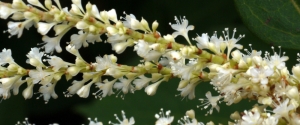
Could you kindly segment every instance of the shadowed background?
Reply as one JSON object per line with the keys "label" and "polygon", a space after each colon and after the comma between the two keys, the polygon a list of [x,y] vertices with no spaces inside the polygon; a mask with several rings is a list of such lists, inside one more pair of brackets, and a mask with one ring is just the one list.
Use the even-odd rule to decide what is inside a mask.
{"label": "shadowed background", "polygon": [[[17,123],[17,121],[23,121],[25,117],[28,117],[30,122],[39,125],[43,125],[51,123],[59,123],[62,125],[73,125],[88,124],[88,117],[94,118],[96,117],[106,125],[109,121],[116,122],[113,115],[116,114],[121,118],[121,110],[125,110],[127,118],[134,116],[136,124],[152,125],[155,121],[154,114],[159,112],[160,108],[167,110],[171,110],[171,115],[176,116],[173,124],[177,124],[177,120],[184,116],[185,112],[190,109],[195,110],[198,121],[207,122],[211,120],[216,121],[215,123],[220,123],[227,124],[230,114],[237,110],[241,112],[245,109],[250,109],[255,101],[244,101],[240,104],[235,104],[229,107],[222,103],[220,112],[214,111],[213,115],[204,116],[207,110],[202,111],[196,106],[201,104],[198,98],[205,98],[206,91],[213,91],[213,95],[216,95],[209,83],[201,83],[196,88],[196,98],[193,100],[174,96],[179,94],[177,87],[179,79],[173,79],[160,85],[155,96],[147,96],[144,90],[137,91],[133,94],[127,94],[124,101],[120,98],[115,98],[116,94],[98,101],[92,96],[86,99],[80,98],[76,95],[71,98],[64,98],[63,93],[71,84],[72,80],[82,80],[80,75],[67,82],[64,78],[57,84],[55,91],[59,95],[58,99],[50,99],[49,103],[45,105],[43,99],[35,100],[40,94],[35,94],[31,100],[24,100],[21,93],[26,88],[25,83],[21,86],[19,95],[15,96],[11,96],[9,100],[3,100],[0,104],[0,125],[9,125]],[[246,37],[242,39],[239,43],[244,45],[244,48],[249,48],[248,44],[252,44],[254,49],[271,51],[270,44],[266,44],[251,34],[249,30],[244,26],[232,0],[227,0],[222,1],[216,0],[205,1],[199,0],[190,0],[184,2],[180,0],[167,0],[161,1],[149,0],[145,1],[129,0],[125,1],[113,0],[90,0],[91,3],[97,5],[100,11],[105,10],[116,9],[118,17],[123,16],[124,11],[128,14],[134,14],[139,21],[143,17],[151,25],[156,19],[159,23],[158,31],[163,35],[174,33],[168,22],[175,23],[174,16],[185,16],[188,20],[190,24],[195,26],[195,30],[188,33],[190,38],[194,38],[198,34],[207,33],[211,36],[214,31],[218,31],[218,36],[222,35],[221,31],[228,27],[231,33],[233,28],[237,28],[237,35],[246,33]],[[16,36],[9,38],[7,33],[1,33],[1,38],[0,49],[7,48],[12,49],[12,55],[17,63],[26,68],[35,68],[25,63],[26,59],[26,55],[30,50],[31,47],[36,47],[37,43],[41,43],[42,36],[38,34],[35,28],[31,26],[30,30],[24,30],[22,37],[18,39]],[[110,54],[115,54],[111,49],[110,44],[100,43],[93,45],[91,43],[89,47],[80,49],[81,54],[87,62],[95,62],[95,57],[99,55]],[[140,59],[134,51],[133,53],[133,47],[129,47],[123,54],[118,55],[118,64],[137,65]],[[54,53],[54,54],[69,62],[74,62],[75,57],[64,50],[61,54]],[[65,35],[61,41],[61,45],[63,48],[70,39],[71,35],[79,31],[74,28]],[[6,30],[8,20],[0,20],[0,30]],[[71,4],[69,0],[64,0],[61,6],[70,8]],[[187,44],[181,35],[175,39],[180,43]],[[290,50],[283,50],[294,56],[296,51]],[[91,93],[98,90],[91,86]],[[35,86],[34,91],[38,92],[39,87]],[[84,6],[88,2],[84,0],[82,5]],[[287,65],[296,63],[290,61]],[[106,37],[102,35],[103,41]],[[49,36],[53,35],[53,31]]]}

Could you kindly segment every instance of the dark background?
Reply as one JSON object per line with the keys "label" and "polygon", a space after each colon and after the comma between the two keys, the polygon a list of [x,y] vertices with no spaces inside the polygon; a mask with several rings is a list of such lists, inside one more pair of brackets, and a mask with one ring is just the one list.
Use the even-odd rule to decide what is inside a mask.
{"label": "dark background", "polygon": [[[13,96],[7,100],[3,100],[0,104],[0,125],[11,125],[23,120],[27,116],[30,122],[39,125],[43,125],[51,123],[59,123],[62,125],[73,125],[88,124],[88,117],[97,118],[107,124],[109,120],[115,122],[114,113],[121,117],[121,110],[125,110],[127,118],[134,116],[137,125],[142,124],[152,125],[155,121],[154,114],[159,112],[160,108],[167,110],[171,110],[171,115],[175,116],[173,124],[177,124],[177,120],[184,116],[185,112],[190,109],[195,110],[198,121],[208,122],[212,119],[216,123],[221,123],[226,124],[229,119],[229,115],[235,111],[242,111],[246,109],[250,109],[255,101],[242,101],[242,103],[237,105],[233,105],[229,107],[222,103],[220,112],[214,111],[213,115],[204,116],[207,110],[202,111],[196,106],[201,104],[198,98],[205,98],[206,91],[213,91],[209,83],[202,83],[197,86],[196,91],[196,99],[192,100],[185,99],[174,96],[180,93],[176,90],[179,80],[174,78],[168,82],[161,84],[155,96],[147,96],[144,90],[137,91],[133,94],[127,94],[124,100],[115,97],[115,95],[107,97],[100,101],[91,96],[87,99],[80,98],[76,95],[71,98],[64,98],[63,93],[71,84],[74,79],[81,80],[81,75],[69,81],[62,79],[56,87],[56,92],[59,96],[57,100],[51,99],[47,105],[40,99],[38,100],[34,99],[40,95],[36,93],[33,98],[29,100],[24,100],[22,93],[26,86],[25,84],[21,86],[19,95]],[[238,42],[244,45],[244,48],[249,48],[247,44],[252,44],[254,49],[271,51],[271,44],[265,44],[251,33],[242,22],[238,13],[235,8],[234,2],[230,0],[212,0],[208,1],[200,0],[191,0],[183,2],[182,0],[167,0],[161,1],[149,0],[145,1],[129,0],[124,1],[114,0],[90,0],[91,3],[97,5],[99,10],[109,10],[115,7],[118,17],[123,16],[124,10],[128,14],[134,14],[139,21],[142,17],[147,20],[150,25],[156,20],[160,23],[158,30],[163,35],[174,33],[168,22],[174,23],[174,16],[186,16],[190,24],[195,25],[195,30],[188,33],[190,38],[194,38],[198,34],[207,33],[211,36],[214,31],[218,31],[218,36],[222,35],[222,29],[228,27],[232,33],[233,28],[237,28],[236,38],[240,34],[246,34],[246,37]],[[42,37],[33,26],[30,30],[24,30],[22,37],[18,39],[16,36],[9,38],[7,33],[1,33],[1,38],[0,49],[7,48],[12,49],[12,55],[17,63],[26,68],[34,68],[26,63],[26,55],[30,50],[31,47],[36,47],[41,41]],[[111,44],[99,43],[79,50],[87,62],[95,62],[95,57],[99,55],[110,54],[115,54],[111,49]],[[122,64],[133,65],[138,64],[140,58],[133,52],[133,47],[127,49],[124,53],[118,56],[118,63]],[[78,32],[75,28],[64,36],[61,42],[62,47],[66,45],[70,40],[70,36]],[[68,53],[64,50],[61,54],[53,53],[70,62],[74,62],[75,57]],[[6,30],[8,20],[0,20],[0,30]],[[61,0],[62,6],[70,8],[70,0]],[[187,44],[183,38],[180,36],[175,39],[180,43]],[[294,57],[296,51],[283,49]],[[295,62],[290,62],[288,64],[290,68]],[[38,92],[39,87],[35,86],[34,91]],[[84,0],[82,5],[84,6],[88,2]],[[92,87],[91,92],[98,91]],[[293,61],[297,60],[294,58],[289,58]],[[104,34],[101,38],[105,39]],[[213,92],[213,96],[217,93]]]}

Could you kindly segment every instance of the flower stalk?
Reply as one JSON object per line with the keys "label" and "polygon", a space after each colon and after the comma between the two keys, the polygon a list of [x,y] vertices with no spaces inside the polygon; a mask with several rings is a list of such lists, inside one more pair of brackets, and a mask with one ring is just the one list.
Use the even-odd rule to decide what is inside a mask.
{"label": "flower stalk", "polygon": [[[245,35],[235,38],[236,29],[233,30],[233,35],[229,35],[229,29],[225,28],[222,36],[218,36],[216,32],[211,36],[205,33],[190,40],[187,31],[194,30],[194,25],[188,25],[188,20],[184,17],[179,19],[175,17],[176,24],[169,24],[176,32],[162,36],[158,30],[158,21],[153,21],[151,28],[146,19],[137,20],[133,14],[118,18],[114,9],[107,11],[99,11],[96,5],[89,3],[83,8],[80,0],[72,0],[72,9],[62,8],[58,0],[53,1],[57,5],[53,5],[51,1],[46,0],[44,5],[37,0],[28,0],[28,6],[21,0],[13,0],[12,4],[0,2],[0,12],[0,17],[4,19],[10,17],[21,22],[9,22],[7,32],[12,36],[16,35],[21,38],[24,28],[35,26],[42,36],[43,46],[39,48],[35,47],[26,55],[28,58],[27,63],[35,67],[34,69],[25,69],[16,63],[11,55],[11,50],[4,48],[0,54],[0,97],[7,100],[12,92],[17,95],[20,87],[23,83],[27,83],[27,87],[22,93],[25,99],[33,98],[33,86],[39,86],[40,96],[36,98],[42,97],[47,104],[51,98],[56,99],[55,87],[59,86],[59,81],[65,76],[68,81],[79,74],[83,74],[81,81],[73,80],[71,86],[64,93],[66,97],[71,97],[76,94],[80,97],[87,99],[90,95],[90,87],[95,85],[99,90],[91,94],[100,99],[113,95],[115,89],[123,94],[132,93],[137,90],[145,88],[145,92],[149,95],[155,95],[160,84],[174,78],[180,78],[178,90],[183,98],[195,99],[196,86],[200,86],[204,82],[209,82],[217,92],[218,96],[212,96],[211,92],[206,93],[207,99],[200,99],[202,109],[210,108],[207,114],[212,114],[214,109],[220,111],[219,103],[224,102],[228,105],[238,103],[243,99],[258,100],[258,104],[270,107],[273,111],[267,111],[256,106],[249,111],[244,111],[242,116],[234,114],[234,124],[277,124],[279,120],[289,124],[299,124],[298,109],[300,101],[298,89],[300,81],[300,69],[298,64],[292,68],[292,74],[288,71],[285,63],[289,58],[280,52],[276,52],[272,46],[273,53],[267,52],[263,56],[261,51],[254,50],[242,52],[243,45],[237,44]],[[117,56],[110,55],[97,56],[94,62],[89,63],[83,59],[78,50],[96,42],[102,42],[101,35],[107,35],[106,43],[111,44],[112,48],[116,53],[121,54],[129,47],[134,47],[134,51],[141,57],[141,61],[138,65],[132,66],[117,63]],[[67,62],[63,59],[54,55],[55,51],[59,53],[64,51],[60,45],[61,40],[72,27],[80,31],[72,35],[65,50],[77,57],[73,63]],[[168,110],[165,114],[162,110],[156,117],[158,125],[170,124],[173,120]],[[181,124],[199,124],[194,116],[194,111],[187,111],[187,117],[178,122]],[[127,119],[123,111],[123,120],[117,119],[121,124],[135,124],[134,118]],[[180,44],[174,39],[178,36],[183,36],[189,45]],[[56,32],[54,37],[47,36],[51,28]],[[109,79],[101,80],[107,75]],[[99,123],[93,121],[93,124]]]}

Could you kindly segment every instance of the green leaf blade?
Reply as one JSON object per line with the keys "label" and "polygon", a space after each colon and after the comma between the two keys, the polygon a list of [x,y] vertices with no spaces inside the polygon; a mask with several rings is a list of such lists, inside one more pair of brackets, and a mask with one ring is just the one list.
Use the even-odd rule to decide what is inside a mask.
{"label": "green leaf blade", "polygon": [[261,39],[266,42],[272,45],[281,46],[286,48],[295,49],[300,49],[300,8],[299,1],[291,0],[276,0],[272,1],[262,0],[235,0],[236,7],[240,14],[243,20],[250,30]]}

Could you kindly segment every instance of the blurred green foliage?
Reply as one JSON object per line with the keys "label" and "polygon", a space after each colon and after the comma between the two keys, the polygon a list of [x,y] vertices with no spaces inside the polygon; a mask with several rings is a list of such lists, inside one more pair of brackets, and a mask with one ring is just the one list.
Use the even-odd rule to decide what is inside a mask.
{"label": "blurred green foliage", "polygon": [[[154,114],[159,112],[160,108],[167,110],[171,110],[171,115],[175,115],[175,120],[173,124],[184,115],[187,110],[194,109],[198,120],[206,122],[212,120],[217,122],[226,124],[229,119],[229,115],[235,111],[242,111],[246,109],[250,109],[255,101],[250,102],[247,100],[242,102],[228,107],[223,103],[221,105],[221,111],[218,113],[215,109],[213,115],[204,116],[207,110],[202,111],[195,106],[200,105],[198,98],[205,98],[206,91],[212,91],[214,96],[216,94],[208,83],[202,83],[197,86],[196,91],[196,99],[192,100],[174,96],[178,94],[177,87],[179,79],[173,79],[168,82],[161,84],[156,95],[152,96],[147,96],[143,90],[137,91],[133,94],[126,95],[125,100],[119,98],[115,98],[115,95],[107,97],[100,101],[95,99],[91,96],[87,99],[80,98],[76,95],[71,98],[65,98],[62,93],[71,85],[71,81],[75,79],[80,80],[81,75],[69,81],[61,80],[56,87],[56,92],[59,96],[57,100],[51,99],[48,104],[44,104],[44,100],[34,100],[40,94],[35,94],[33,98],[25,101],[20,92],[19,96],[13,96],[7,100],[3,100],[0,104],[0,125],[9,125],[14,124],[18,121],[22,121],[25,117],[29,117],[29,121],[38,125],[43,125],[56,122],[62,125],[79,125],[83,123],[87,124],[87,117],[97,117],[106,124],[109,120],[116,121],[113,114],[121,115],[121,109],[126,112],[127,117],[134,116],[137,125],[142,124],[152,125],[155,121]],[[187,1],[177,0],[168,0],[160,1],[150,0],[146,1],[130,0],[123,1],[115,0],[90,0],[91,3],[97,5],[99,10],[108,10],[115,8],[117,12],[118,16],[123,16],[123,10],[128,14],[134,14],[138,19],[145,18],[150,24],[156,20],[160,23],[158,30],[163,35],[174,33],[168,22],[174,23],[174,16],[186,16],[190,24],[195,25],[195,30],[188,33],[190,38],[194,38],[198,34],[207,33],[211,35],[218,30],[218,35],[222,35],[221,31],[228,27],[232,33],[233,28],[237,28],[237,34],[246,34],[246,37],[242,39],[239,43],[244,45],[245,48],[249,48],[247,44],[252,44],[254,49],[267,51],[271,51],[271,44],[263,43],[248,30],[242,22],[240,16],[236,10],[234,2],[230,0],[212,0],[208,1],[200,0],[191,0]],[[29,31],[25,30],[21,38],[13,37],[9,39],[6,33],[1,34],[1,48],[8,48],[12,49],[12,55],[17,63],[26,68],[34,68],[25,63],[26,59],[26,55],[30,50],[31,47],[37,46],[37,43],[41,43],[42,36],[38,34],[35,28],[31,28]],[[98,43],[82,49],[80,51],[84,58],[88,62],[95,62],[95,56],[114,53],[109,44],[102,43]],[[127,49],[124,53],[118,56],[118,64],[137,65],[140,59],[133,51],[133,47]],[[74,62],[75,57],[65,51],[59,54],[53,53],[70,62]],[[70,39],[70,35],[79,32],[74,29],[61,39],[61,45],[65,46]],[[6,30],[8,20],[0,20],[0,29]],[[296,51],[292,50],[282,49],[292,57],[296,56]],[[70,9],[71,1],[61,1],[63,7],[68,6]],[[187,44],[180,35],[176,40],[181,43]],[[295,58],[291,58],[292,61],[287,63],[289,67],[296,63]],[[22,85],[20,90],[24,89],[27,85]],[[38,93],[38,86],[33,89]],[[97,91],[93,86],[91,92]],[[83,0],[83,6],[88,2]]]}

